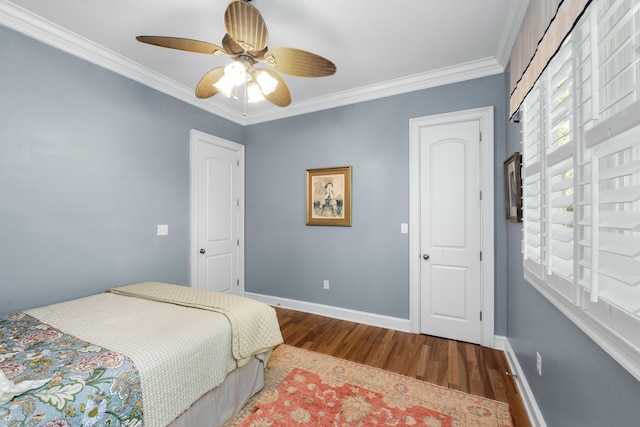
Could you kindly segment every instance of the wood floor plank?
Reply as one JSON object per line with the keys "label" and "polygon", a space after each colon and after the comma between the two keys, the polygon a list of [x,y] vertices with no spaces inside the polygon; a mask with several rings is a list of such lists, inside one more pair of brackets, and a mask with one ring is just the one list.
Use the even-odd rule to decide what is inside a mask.
{"label": "wood floor plank", "polygon": [[495,400],[495,394],[492,389],[491,384],[486,381],[486,378],[488,378],[488,373],[487,358],[484,349],[481,347],[479,347],[476,352],[477,356],[477,361],[478,381],[480,381],[483,391],[478,390],[476,394],[490,398]]}
{"label": "wood floor plank", "polygon": [[460,361],[459,358],[459,354],[457,344],[455,341],[447,341],[447,354],[448,360],[447,379],[446,386],[460,391],[464,391],[461,384],[461,376],[459,370]]}
{"label": "wood floor plank", "polygon": [[513,379],[509,373],[509,367],[503,352],[473,344],[459,342],[431,336],[407,333],[319,316],[277,307],[276,311],[285,343],[290,345],[395,372],[410,377],[484,397],[504,402],[510,405],[515,427],[531,427],[526,411]]}

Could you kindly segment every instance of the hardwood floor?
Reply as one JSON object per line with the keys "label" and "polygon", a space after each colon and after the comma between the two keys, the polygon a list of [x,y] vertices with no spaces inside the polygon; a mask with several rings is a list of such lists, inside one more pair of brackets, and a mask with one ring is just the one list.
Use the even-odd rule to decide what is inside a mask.
{"label": "hardwood floor", "polygon": [[509,367],[503,352],[473,344],[465,343],[424,335],[407,333],[324,317],[281,308],[276,308],[278,318],[285,344],[294,346],[341,358],[379,368],[465,392],[508,403],[511,409],[515,427],[531,427],[515,383],[508,373]]}

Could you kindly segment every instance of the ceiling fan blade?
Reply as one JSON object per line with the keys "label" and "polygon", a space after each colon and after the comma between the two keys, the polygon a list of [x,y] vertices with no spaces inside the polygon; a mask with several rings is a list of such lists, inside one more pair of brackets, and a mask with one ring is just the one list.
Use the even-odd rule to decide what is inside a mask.
{"label": "ceiling fan blade", "polygon": [[214,69],[213,69],[204,75],[199,82],[196,88],[196,96],[199,98],[208,98],[213,96],[220,92],[218,88],[213,85],[218,82],[223,75],[224,77],[224,67],[219,67]]}
{"label": "ceiling fan blade", "polygon": [[258,10],[247,2],[242,0],[236,0],[231,2],[225,11],[224,16],[224,26],[231,38],[246,51],[259,51],[263,49],[267,46],[268,38],[268,31],[264,20]]}
{"label": "ceiling fan blade", "polygon": [[263,90],[263,96],[270,102],[280,107],[285,107],[291,104],[291,97],[289,89],[285,81],[275,72],[271,70],[262,68],[261,67],[260,72],[265,72],[278,81],[278,84],[275,89],[270,94],[265,94]]}
{"label": "ceiling fan blade", "polygon": [[141,42],[162,47],[198,53],[221,55],[227,55],[227,52],[222,48],[214,44],[201,41],[182,38],[158,36],[137,36],[136,39]]}
{"label": "ceiling fan blade", "polygon": [[298,49],[285,47],[280,47],[269,50],[264,57],[264,62],[278,71],[289,75],[303,77],[320,77],[332,75],[336,72],[336,67],[334,63],[327,59],[313,53]]}

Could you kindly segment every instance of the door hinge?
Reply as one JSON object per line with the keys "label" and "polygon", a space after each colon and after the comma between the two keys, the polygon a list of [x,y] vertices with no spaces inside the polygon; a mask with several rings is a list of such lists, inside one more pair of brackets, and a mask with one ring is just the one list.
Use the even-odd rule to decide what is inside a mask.
{"label": "door hinge", "polygon": [[479,142],[482,142],[482,133],[483,132],[479,131]]}
{"label": "door hinge", "polygon": [[240,246],[240,242],[238,238],[237,241],[237,246]]}
{"label": "door hinge", "polygon": [[239,279],[237,279],[237,286],[239,286]]}
{"label": "door hinge", "polygon": [[480,321],[484,320],[483,319],[483,313],[481,310],[480,315]]}
{"label": "door hinge", "polygon": [[482,261],[482,250],[480,253],[480,261]]}
{"label": "door hinge", "polygon": [[482,191],[480,191],[480,200],[482,200],[483,196]]}
{"label": "door hinge", "polygon": [[239,159],[237,159],[237,165],[239,168],[240,164]]}
{"label": "door hinge", "polygon": [[237,204],[238,208],[240,205],[240,201],[241,200],[237,199]]}

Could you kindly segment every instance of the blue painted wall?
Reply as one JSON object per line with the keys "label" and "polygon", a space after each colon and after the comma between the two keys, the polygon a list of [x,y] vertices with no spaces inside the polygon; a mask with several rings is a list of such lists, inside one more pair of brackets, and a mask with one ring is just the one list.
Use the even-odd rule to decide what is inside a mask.
{"label": "blue painted wall", "polygon": [[[400,224],[409,220],[409,122],[411,118],[494,105],[495,127],[495,159],[505,159],[506,134],[506,96],[504,74],[474,80],[251,126],[246,137],[246,291],[407,319],[409,315],[409,269],[408,234],[400,234]],[[305,225],[305,169],[339,166],[353,166],[353,227],[322,227]],[[504,221],[498,216],[496,222],[496,333],[506,334],[506,238]],[[501,161],[495,168],[496,213],[504,210]],[[321,287],[325,278],[332,284],[328,291]]]}
{"label": "blue painted wall", "polygon": [[[232,140],[241,140],[243,129],[239,126],[0,26],[0,314],[100,292],[109,287],[146,280],[159,280],[188,285],[189,278],[189,129],[194,128]],[[169,224],[169,236],[156,237],[156,224]]]}

